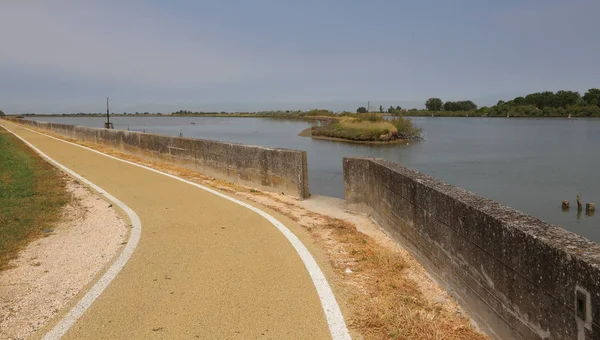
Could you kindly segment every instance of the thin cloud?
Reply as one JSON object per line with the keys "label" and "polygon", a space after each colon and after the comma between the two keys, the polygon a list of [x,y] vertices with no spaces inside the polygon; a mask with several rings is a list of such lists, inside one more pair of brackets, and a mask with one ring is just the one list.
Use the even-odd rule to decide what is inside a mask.
{"label": "thin cloud", "polygon": [[21,68],[47,69],[73,75],[117,81],[148,86],[153,83],[184,87],[207,83],[217,83],[238,82],[253,76],[256,64],[260,62],[247,54],[229,47],[216,46],[214,42],[199,39],[187,40],[178,32],[169,30],[163,18],[141,8],[123,6],[105,7],[81,2],[11,1],[3,4],[0,13],[0,38],[3,44],[3,51],[0,55],[0,64]]}
{"label": "thin cloud", "polygon": [[312,108],[329,102],[334,110],[353,109],[356,104],[370,100],[414,106],[432,95],[448,99],[471,99],[482,105],[492,104],[508,94],[567,88],[581,91],[598,86],[600,47],[595,43],[598,26],[593,14],[600,12],[600,3],[592,0],[487,2],[464,0],[459,3],[439,1],[400,2],[379,0],[369,3],[338,1],[311,1],[293,4],[279,1],[233,2],[141,1],[5,0],[0,3],[0,107],[9,112],[37,111],[48,112],[95,111],[100,97],[111,96],[120,111],[163,111],[175,109],[248,110],[287,108]]}

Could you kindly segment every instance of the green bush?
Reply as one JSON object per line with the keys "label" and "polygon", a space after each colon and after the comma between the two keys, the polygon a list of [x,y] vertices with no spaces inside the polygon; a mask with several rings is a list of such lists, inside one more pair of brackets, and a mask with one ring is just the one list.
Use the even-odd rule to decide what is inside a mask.
{"label": "green bush", "polygon": [[389,121],[396,127],[398,135],[401,139],[411,139],[420,137],[422,130],[423,129],[414,127],[411,121],[405,118],[400,117]]}

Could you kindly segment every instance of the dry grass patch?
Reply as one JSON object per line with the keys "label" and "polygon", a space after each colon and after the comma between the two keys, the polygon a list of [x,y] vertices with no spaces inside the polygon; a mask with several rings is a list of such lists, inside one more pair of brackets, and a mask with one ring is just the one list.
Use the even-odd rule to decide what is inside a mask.
{"label": "dry grass patch", "polygon": [[420,139],[421,130],[414,127],[410,121],[400,117],[390,120],[385,120],[382,115],[374,114],[357,114],[350,116],[344,116],[340,118],[334,123],[319,127],[313,127],[311,131],[311,136],[335,138],[352,141],[375,142],[390,142],[398,140],[416,140]]}
{"label": "dry grass patch", "polygon": [[338,123],[343,127],[349,129],[355,129],[378,130],[387,130],[390,132],[397,133],[397,130],[394,125],[387,121],[374,121],[376,122],[368,121],[360,121],[354,118],[344,117]]}
{"label": "dry grass patch", "polygon": [[[409,265],[401,254],[382,247],[367,236],[357,231],[351,223],[326,217],[325,226],[331,230],[330,235],[349,252],[333,255],[339,259],[333,263],[346,263],[348,267],[359,278],[353,283],[358,285],[351,299],[354,311],[350,326],[359,330],[368,339],[486,339],[471,327],[469,320],[456,311],[452,312],[438,304],[427,300],[417,288],[418,283],[410,279],[405,272]],[[339,272],[344,268],[337,265]]]}

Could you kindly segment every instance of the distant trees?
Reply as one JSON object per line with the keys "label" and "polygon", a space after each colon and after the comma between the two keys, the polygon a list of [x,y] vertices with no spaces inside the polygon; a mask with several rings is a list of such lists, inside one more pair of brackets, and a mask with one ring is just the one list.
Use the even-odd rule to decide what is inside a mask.
{"label": "distant trees", "polygon": [[427,110],[432,111],[441,111],[443,106],[443,103],[441,99],[439,98],[430,98],[425,102],[425,106]]}
{"label": "distant trees", "polygon": [[[539,108],[546,107],[554,107],[554,93],[550,91],[541,92],[529,94],[525,97],[525,103],[531,105],[535,106]],[[509,103],[512,104],[514,103]]]}
{"label": "distant trees", "polygon": [[[533,93],[525,96],[525,103],[531,105],[535,106],[539,108],[546,107],[553,107],[554,105],[553,100],[554,102],[554,93],[549,91],[545,91],[543,92]],[[510,102],[509,105],[513,105],[513,102]]]}
{"label": "distant trees", "polygon": [[517,97],[506,102],[500,100],[497,105],[485,110],[485,112],[477,110],[479,114],[487,116],[534,117],[560,117],[573,116],[585,117],[600,116],[600,89],[594,88],[588,90],[583,97],[577,92],[568,90],[561,90],[556,92],[548,91],[538,92],[529,94],[524,97]]}
{"label": "distant trees", "polygon": [[[381,113],[397,114],[401,114],[403,110],[402,106],[397,105],[394,109],[393,105],[386,109],[381,104],[378,109],[378,112]],[[359,113],[368,113],[369,111],[364,107],[362,106],[357,108],[356,112]],[[373,112],[375,111],[370,111]]]}
{"label": "distant trees", "polygon": [[443,106],[444,111],[468,111],[475,110],[477,109],[477,105],[473,102],[470,100],[466,100],[468,101],[458,101],[454,102],[450,101],[444,103]]}
{"label": "distant trees", "polygon": [[525,97],[520,96],[513,99],[514,104],[517,105],[526,105],[526,101]]}
{"label": "distant trees", "polygon": [[431,111],[472,111],[477,109],[477,105],[473,101],[469,100],[463,101],[448,101],[444,103],[440,98],[434,98],[429,98],[425,103],[426,110]]}
{"label": "distant trees", "polygon": [[0,112],[0,116],[4,116],[5,114],[1,109]]}
{"label": "distant trees", "polygon": [[311,116],[331,116],[335,114],[331,111],[324,109],[313,109],[304,113],[306,114],[304,115]]}
{"label": "distant trees", "polygon": [[565,107],[575,105],[581,103],[581,97],[579,93],[572,91],[562,90],[555,93],[548,91],[541,92],[529,94],[525,96],[524,101],[519,100],[515,101],[518,97],[513,100],[511,104],[520,105],[532,105],[538,108],[552,107],[553,108]]}
{"label": "distant trees", "polygon": [[394,108],[395,107],[391,106],[385,111],[389,114],[394,115],[400,115],[403,111],[402,107],[400,107],[399,105]]}
{"label": "distant trees", "polygon": [[[569,90],[549,91],[538,92],[516,97],[509,101],[499,100],[495,106],[478,108],[474,102],[469,100],[463,101],[449,101],[444,103],[440,98],[429,98],[425,103],[425,110],[403,112],[412,116],[426,116],[431,115],[431,111],[438,111],[440,116],[448,116],[491,117],[495,116],[508,117],[600,117],[600,88],[590,88],[582,97],[578,92]],[[393,109],[389,107],[388,112]]]}
{"label": "distant trees", "polygon": [[580,94],[578,92],[572,91],[560,90],[562,91],[558,91],[555,95],[555,101],[556,107],[563,107],[565,108],[569,106],[577,105],[582,103],[582,99]]}
{"label": "distant trees", "polygon": [[[198,112],[187,110],[180,110],[170,113],[173,115],[198,115],[204,113],[202,112]],[[137,112],[135,114],[137,115],[141,113]]]}
{"label": "distant trees", "polygon": [[596,88],[592,88],[587,91],[582,98],[583,102],[587,105],[597,106],[600,107],[600,89]]}

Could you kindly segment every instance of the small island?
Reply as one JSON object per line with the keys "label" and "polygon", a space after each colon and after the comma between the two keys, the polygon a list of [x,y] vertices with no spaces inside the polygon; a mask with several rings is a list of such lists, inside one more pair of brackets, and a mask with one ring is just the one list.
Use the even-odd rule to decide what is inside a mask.
{"label": "small island", "polygon": [[421,140],[421,129],[414,127],[410,121],[402,117],[396,117],[390,120],[386,120],[382,114],[367,113],[369,114],[346,114],[335,117],[330,116],[322,120],[323,125],[312,127],[303,131],[300,135],[317,139],[321,139],[348,142],[376,144],[404,143],[408,141]]}

